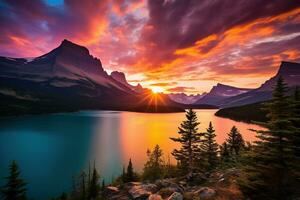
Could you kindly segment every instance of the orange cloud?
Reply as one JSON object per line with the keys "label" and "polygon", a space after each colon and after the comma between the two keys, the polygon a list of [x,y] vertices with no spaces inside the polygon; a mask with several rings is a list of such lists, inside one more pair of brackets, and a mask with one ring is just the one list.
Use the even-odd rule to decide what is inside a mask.
{"label": "orange cloud", "polygon": [[[208,3],[191,0],[191,5],[177,0],[170,1],[120,0],[86,1],[83,5],[80,0],[66,0],[59,8],[47,5],[46,1],[38,0],[32,4],[21,3],[15,4],[11,1],[5,2],[6,7],[0,14],[0,23],[5,29],[0,29],[0,55],[19,57],[29,57],[38,56],[54,48],[65,38],[88,47],[93,55],[99,57],[105,69],[123,71],[131,78],[132,82],[143,81],[143,85],[148,86],[157,84],[164,88],[173,87],[187,87],[191,93],[193,87],[200,91],[208,90],[218,81],[239,86],[258,85],[275,72],[281,60],[300,61],[300,11],[299,4],[289,1],[279,0],[260,3],[255,1],[246,1],[237,5],[234,0],[223,1],[219,0]],[[175,85],[166,85],[166,80]],[[212,10],[219,15],[212,15]]]}

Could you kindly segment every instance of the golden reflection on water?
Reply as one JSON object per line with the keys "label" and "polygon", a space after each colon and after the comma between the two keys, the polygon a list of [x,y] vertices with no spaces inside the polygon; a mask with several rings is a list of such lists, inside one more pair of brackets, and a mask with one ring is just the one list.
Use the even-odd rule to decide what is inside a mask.
{"label": "golden reflection on water", "polygon": [[[175,163],[174,159],[171,155],[172,150],[179,145],[169,139],[171,137],[176,137],[180,134],[177,133],[179,124],[185,119],[185,113],[177,113],[159,114],[124,112],[120,112],[120,124],[119,131],[121,156],[125,165],[131,157],[137,169],[142,169],[146,159],[146,153],[147,149],[153,149],[157,143],[163,150],[166,162],[170,156],[171,163]],[[260,129],[262,128],[256,125],[233,121],[233,120],[213,116],[216,110],[197,110],[198,119],[201,123],[199,126],[199,131],[205,131],[210,121],[212,122],[217,134],[216,141],[220,144],[226,140],[228,131],[229,132],[233,125],[235,125],[244,137],[245,140],[251,142],[255,140],[255,133],[247,129]]]}

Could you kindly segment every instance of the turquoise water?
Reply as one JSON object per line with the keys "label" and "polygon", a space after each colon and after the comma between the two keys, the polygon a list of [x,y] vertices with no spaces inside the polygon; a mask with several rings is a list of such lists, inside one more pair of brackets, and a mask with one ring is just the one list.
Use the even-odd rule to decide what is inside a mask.
{"label": "turquoise water", "polygon": [[[48,199],[65,191],[70,191],[73,177],[79,174],[81,170],[84,170],[88,168],[89,161],[93,162],[95,160],[97,169],[106,182],[109,182],[121,172],[123,165],[127,165],[129,158],[132,158],[135,169],[139,171],[142,169],[146,158],[146,152],[148,148],[153,148],[155,144],[159,144],[164,151],[165,158],[169,157],[171,150],[176,148],[176,144],[172,143],[168,138],[176,136],[178,123],[184,119],[184,113],[160,114],[135,113],[131,112],[86,111],[85,112],[22,117],[2,119],[0,121],[0,177],[5,177],[8,173],[8,165],[12,160],[16,160],[20,167],[22,176],[28,184],[29,196],[39,200]],[[209,121],[212,121],[217,131],[217,142],[223,142],[226,135],[222,132],[228,132],[232,125],[236,125],[241,131],[246,139],[252,141],[255,137],[246,129],[251,128],[257,128],[256,126],[216,117],[214,115],[215,110],[198,110],[198,116],[200,121],[202,121],[201,130],[205,130]],[[3,178],[0,182],[3,186]]]}

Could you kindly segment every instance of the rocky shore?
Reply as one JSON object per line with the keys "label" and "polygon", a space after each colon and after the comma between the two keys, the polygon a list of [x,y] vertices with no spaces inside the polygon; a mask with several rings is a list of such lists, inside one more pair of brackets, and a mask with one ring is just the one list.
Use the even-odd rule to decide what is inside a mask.
{"label": "rocky shore", "polygon": [[104,193],[105,199],[120,200],[132,200],[130,199],[139,200],[181,200],[185,199],[190,200],[215,199],[220,199],[224,200],[228,199],[244,199],[236,184],[236,180],[240,175],[240,170],[233,168],[222,171],[216,171],[212,173],[208,174],[197,173],[178,178],[161,179],[154,182],[134,182],[126,183],[122,185],[111,185],[106,187]]}

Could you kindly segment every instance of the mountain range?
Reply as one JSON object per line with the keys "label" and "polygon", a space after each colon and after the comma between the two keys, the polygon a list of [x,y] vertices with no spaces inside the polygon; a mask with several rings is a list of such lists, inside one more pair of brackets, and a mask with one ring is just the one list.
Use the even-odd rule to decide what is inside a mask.
{"label": "mountain range", "polygon": [[219,83],[215,86],[207,93],[192,95],[187,95],[183,93],[175,94],[154,94],[148,89],[143,87],[139,84],[135,86],[128,83],[123,72],[114,71],[109,74],[103,69],[100,59],[93,57],[87,48],[73,43],[67,40],[63,40],[59,46],[50,52],[35,58],[18,58],[0,57],[0,108],[2,115],[11,115],[33,113],[56,112],[86,109],[123,110],[147,112],[173,112],[184,111],[185,108],[200,108],[233,107],[258,102],[265,101],[271,98],[272,88],[279,76],[283,77],[290,88],[300,84],[300,64],[289,62],[282,62],[276,75],[268,80],[259,87],[255,89],[241,88],[230,86]]}
{"label": "mountain range", "polygon": [[273,87],[276,83],[279,77],[282,77],[289,88],[294,88],[292,87],[300,86],[300,64],[298,63],[289,62],[283,61],[280,66],[278,71],[277,74],[268,80],[259,87],[255,89],[249,91],[235,96],[230,97],[218,102],[218,106],[221,107],[232,107],[245,105],[254,103],[259,102],[270,100],[272,96],[272,93]]}
{"label": "mountain range", "polygon": [[127,83],[124,73],[114,72],[110,75],[103,69],[101,61],[90,54],[88,49],[73,43],[65,39],[58,47],[46,54],[36,58],[29,59],[0,57],[0,107],[3,112],[12,113],[18,113],[18,110],[24,110],[24,113],[64,110],[95,109],[126,110],[154,112],[163,112],[184,111],[181,105],[173,101],[166,95],[162,94],[152,95],[150,91],[141,87],[141,85],[133,86]]}
{"label": "mountain range", "polygon": [[173,101],[184,104],[192,104],[196,102],[196,101],[200,99],[205,95],[207,94],[205,93],[200,94],[192,95],[194,94],[188,95],[184,93],[170,93],[172,94],[168,94],[168,95]]}
{"label": "mountain range", "polygon": [[193,103],[196,104],[207,104],[219,106],[221,101],[230,97],[236,96],[247,92],[251,90],[252,89],[240,88],[239,88],[218,83],[215,87],[214,85],[213,88],[206,94],[201,98],[195,102]]}

